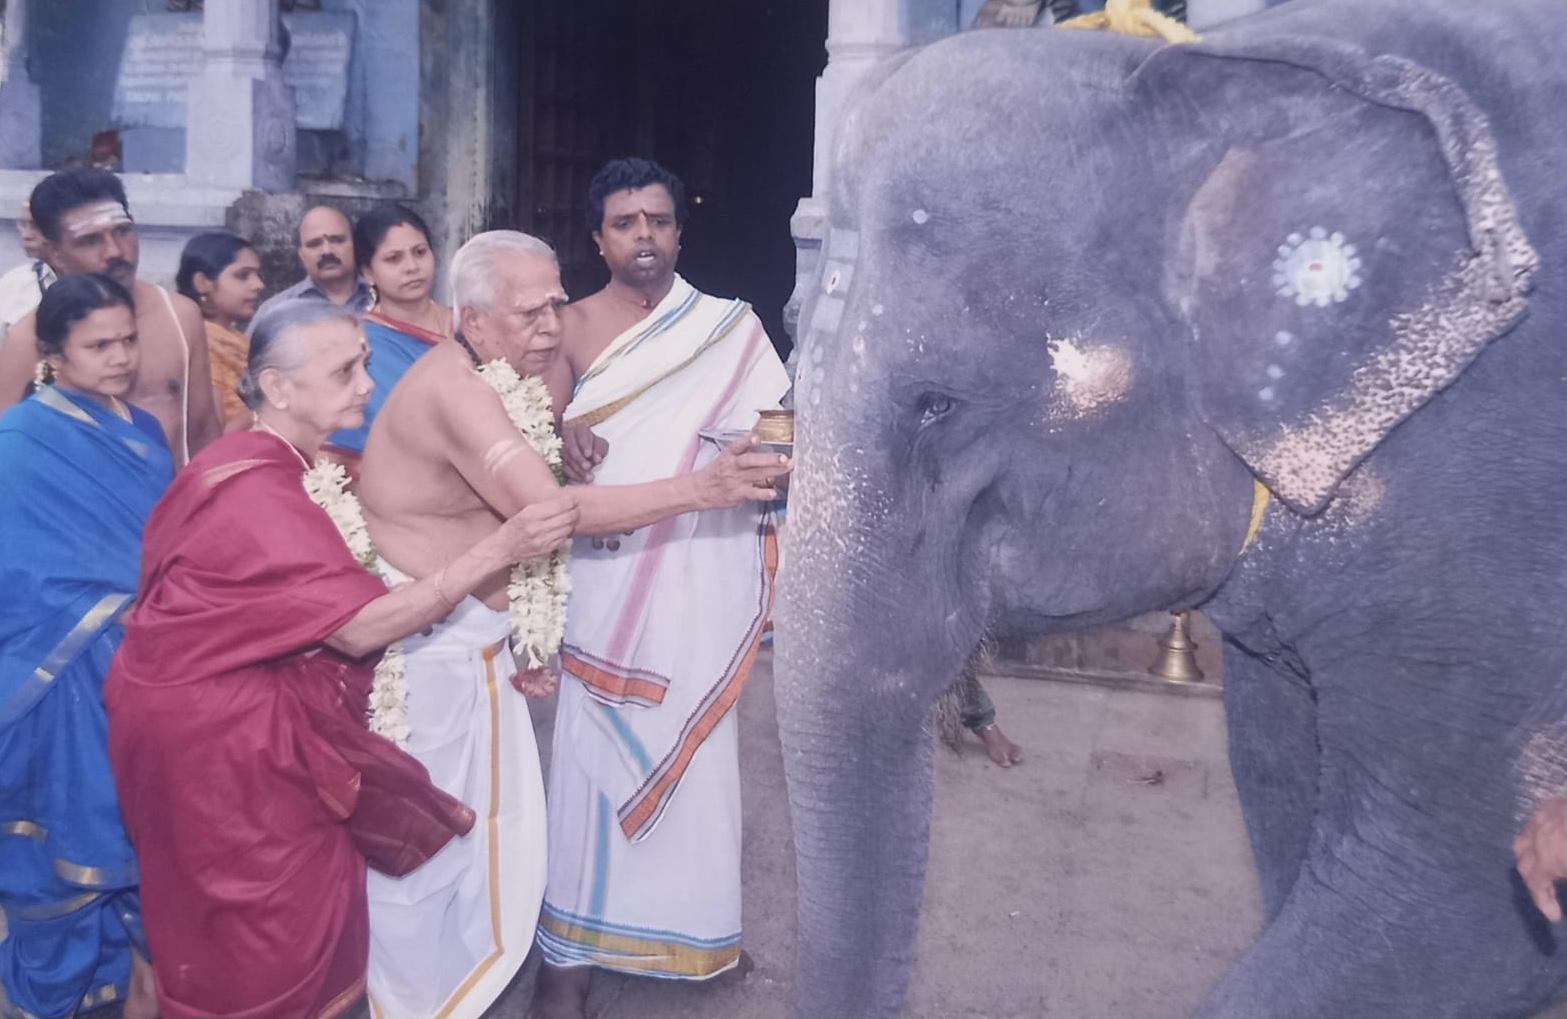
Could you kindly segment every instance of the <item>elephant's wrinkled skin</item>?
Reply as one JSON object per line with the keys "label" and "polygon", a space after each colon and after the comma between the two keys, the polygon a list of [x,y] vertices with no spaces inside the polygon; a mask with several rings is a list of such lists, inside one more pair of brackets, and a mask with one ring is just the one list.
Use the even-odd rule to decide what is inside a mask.
{"label": "elephant's wrinkled skin", "polygon": [[[1212,32],[1196,47],[1066,30],[967,33],[890,64],[855,103],[838,141],[820,284],[806,302],[797,383],[799,453],[778,618],[779,707],[797,846],[799,897],[796,1009],[808,1016],[895,1015],[906,993],[922,891],[930,805],[929,707],[985,632],[1040,632],[1099,625],[1145,610],[1201,604],[1226,634],[1225,689],[1232,762],[1269,909],[1266,931],[1202,1006],[1208,1015],[1525,1015],[1563,994],[1563,930],[1539,918],[1514,875],[1509,841],[1540,798],[1563,787],[1562,744],[1567,718],[1567,330],[1564,326],[1564,11],[1560,0],[1454,5],[1301,0]],[[1272,493],[1254,541],[1246,543],[1257,478]]]}

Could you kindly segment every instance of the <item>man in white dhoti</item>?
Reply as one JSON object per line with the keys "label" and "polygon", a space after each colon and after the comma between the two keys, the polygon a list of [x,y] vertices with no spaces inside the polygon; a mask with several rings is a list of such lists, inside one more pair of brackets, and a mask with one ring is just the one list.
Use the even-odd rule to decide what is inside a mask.
{"label": "man in white dhoti", "polygon": [[[533,1012],[545,1017],[582,1015],[592,967],[665,978],[706,979],[741,965],[741,806],[735,705],[754,659],[771,605],[775,548],[772,513],[762,504],[681,515],[609,540],[576,539],[549,786],[550,857],[547,890],[537,938],[545,956]],[[615,160],[596,175],[588,193],[598,243],[612,274],[606,289],[564,309],[565,349],[576,387],[565,417],[577,474],[592,472],[594,486],[633,483],[690,468],[717,454],[719,445],[702,437],[750,430],[760,409],[775,408],[789,386],[787,376],[760,323],[745,303],[702,295],[674,273],[684,199],[679,180],[649,160]]]}
{"label": "man in white dhoti", "polygon": [[[764,482],[788,469],[776,455],[751,452],[737,442],[706,467],[632,487],[585,487],[563,492],[543,457],[521,437],[501,396],[475,369],[501,359],[522,376],[548,374],[557,356],[563,293],[553,252],[541,240],[506,230],[475,236],[454,258],[451,276],[459,331],[417,360],[391,393],[371,429],[361,466],[359,493],[370,535],[392,579],[442,577],[445,562],[515,514],[536,515],[540,528],[555,527],[566,514],[578,533],[620,535],[670,516],[772,496]],[[507,574],[498,572],[429,633],[403,642],[408,746],[441,788],[459,797],[480,815],[472,834],[453,841],[423,867],[400,880],[373,873],[369,885],[371,946],[367,991],[376,1017],[474,1019],[487,1009],[516,973],[531,946],[545,879],[545,833],[541,774],[525,697],[553,689],[554,676],[538,669],[519,672],[506,642],[510,628]]]}

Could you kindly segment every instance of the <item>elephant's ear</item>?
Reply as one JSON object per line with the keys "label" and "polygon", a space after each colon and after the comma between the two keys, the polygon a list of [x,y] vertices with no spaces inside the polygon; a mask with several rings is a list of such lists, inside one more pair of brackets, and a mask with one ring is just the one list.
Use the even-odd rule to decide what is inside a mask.
{"label": "elephant's ear", "polygon": [[1537,261],[1498,166],[1496,144],[1484,114],[1454,83],[1419,65],[1325,41],[1285,37],[1259,48],[1169,47],[1153,56],[1138,73],[1147,96],[1179,124],[1170,137],[1204,139],[1170,158],[1192,167],[1189,204],[1173,229],[1165,290],[1188,326],[1197,411],[1276,494],[1303,514],[1321,511],[1346,475],[1400,422],[1458,376],[1486,344],[1520,319]]}

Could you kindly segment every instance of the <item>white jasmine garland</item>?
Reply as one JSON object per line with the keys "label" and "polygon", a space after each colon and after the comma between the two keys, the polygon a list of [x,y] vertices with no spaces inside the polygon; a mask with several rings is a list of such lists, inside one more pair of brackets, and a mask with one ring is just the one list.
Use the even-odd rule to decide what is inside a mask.
{"label": "white jasmine garland", "polygon": [[355,495],[348,491],[346,471],[341,464],[328,459],[318,462],[305,473],[302,479],[307,495],[328,514],[353,555],[366,569],[375,569],[379,558],[371,543],[360,503]]}
{"label": "white jasmine garland", "polygon": [[[567,597],[571,588],[567,568],[569,544],[539,558],[513,566],[508,591],[514,650],[523,660],[523,669],[542,668],[558,653],[564,632]],[[505,360],[496,359],[476,368],[477,373],[499,396],[510,419],[532,448],[543,458],[559,481],[563,476],[560,436],[555,432],[552,402],[547,388],[540,378],[520,376]]]}
{"label": "white jasmine garland", "polygon": [[[326,512],[355,559],[367,569],[379,573],[381,560],[371,543],[359,499],[348,489],[347,475],[342,465],[330,460],[322,460],[306,471],[302,483],[309,498]],[[401,644],[393,644],[385,650],[375,669],[367,712],[368,728],[406,749],[410,729],[407,718],[407,688]]]}

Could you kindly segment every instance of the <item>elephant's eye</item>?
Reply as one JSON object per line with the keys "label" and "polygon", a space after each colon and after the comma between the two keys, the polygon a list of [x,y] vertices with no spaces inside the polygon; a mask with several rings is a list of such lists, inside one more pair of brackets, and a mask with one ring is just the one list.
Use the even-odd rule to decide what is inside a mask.
{"label": "elephant's eye", "polygon": [[927,392],[921,396],[918,404],[921,415],[921,425],[929,424],[949,413],[953,407],[953,403],[950,397],[944,394],[936,392]]}

